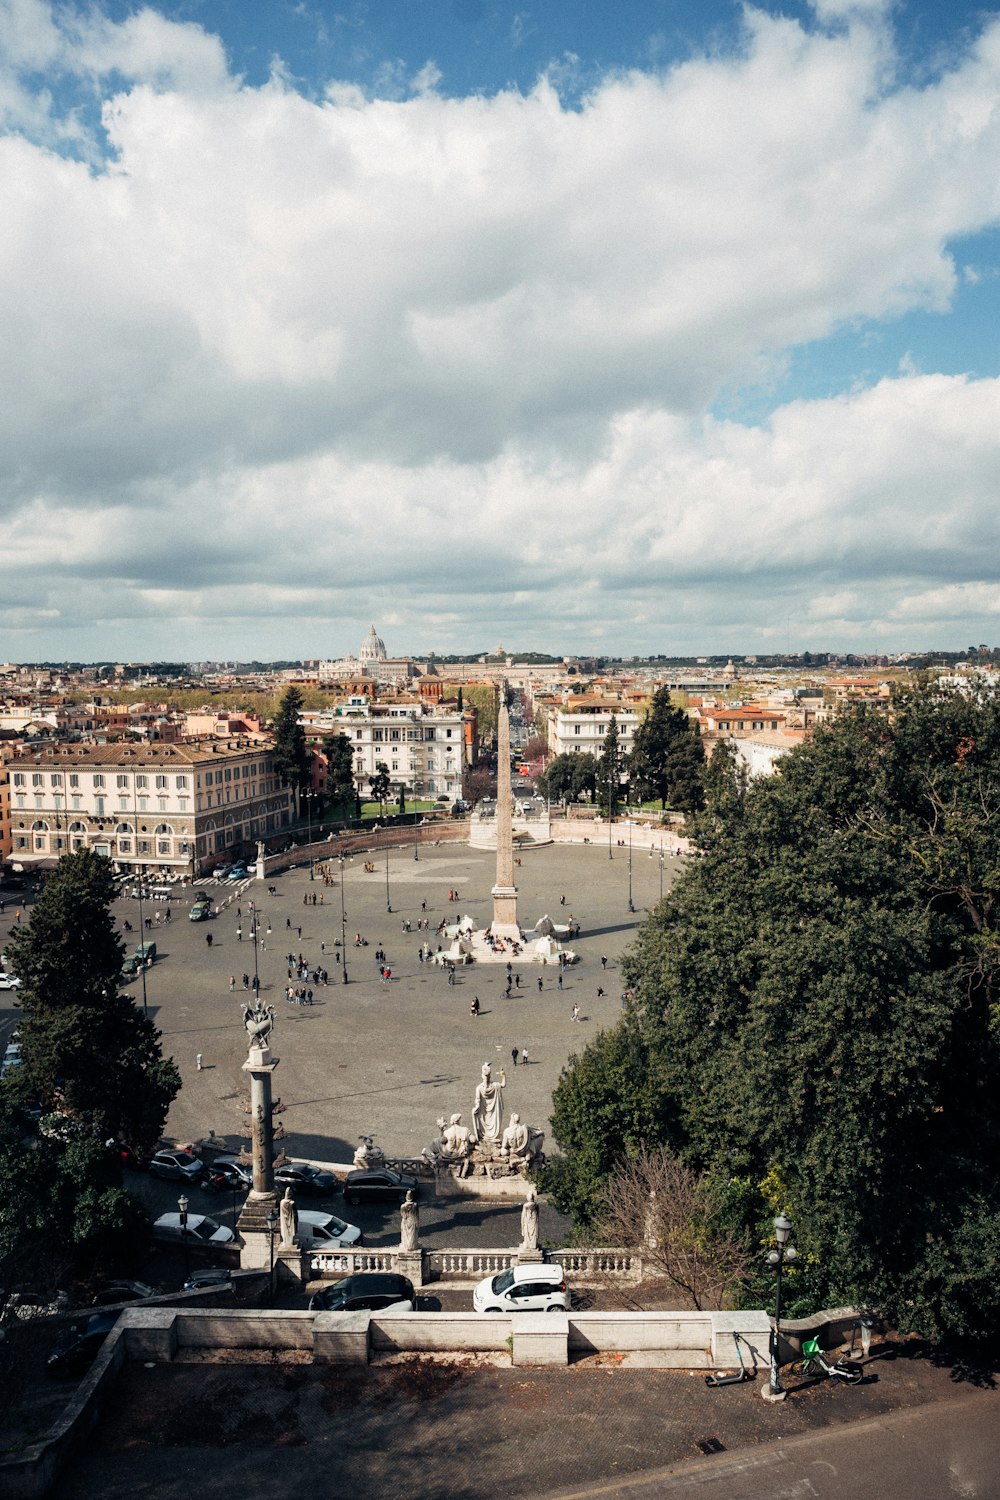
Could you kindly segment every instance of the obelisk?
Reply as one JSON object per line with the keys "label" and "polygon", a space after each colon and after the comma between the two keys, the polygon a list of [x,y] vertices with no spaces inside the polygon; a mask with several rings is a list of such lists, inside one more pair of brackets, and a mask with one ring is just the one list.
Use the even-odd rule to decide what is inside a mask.
{"label": "obelisk", "polygon": [[517,919],[516,902],[517,892],[513,882],[514,861],[513,850],[510,733],[509,713],[504,699],[501,703],[498,719],[498,754],[496,820],[496,882],[492,889],[493,915],[491,930],[494,936],[521,941],[522,936]]}

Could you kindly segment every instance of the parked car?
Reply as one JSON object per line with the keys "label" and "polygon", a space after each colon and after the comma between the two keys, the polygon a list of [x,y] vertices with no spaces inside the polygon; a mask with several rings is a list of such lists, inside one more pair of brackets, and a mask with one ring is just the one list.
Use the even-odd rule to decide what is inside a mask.
{"label": "parked car", "polygon": [[221,863],[214,868],[212,874],[212,878],[217,879],[225,879],[229,873],[231,866],[227,863]]}
{"label": "parked car", "polygon": [[334,1215],[308,1210],[299,1210],[297,1236],[302,1244],[313,1250],[336,1249],[361,1243],[362,1231],[356,1226],[347,1223]]}
{"label": "parked car", "polygon": [[0,1067],[0,1077],[5,1076],[11,1069],[21,1066],[22,1058],[20,1044],[13,1041],[6,1047]]}
{"label": "parked car", "polygon": [[213,1163],[205,1168],[204,1186],[213,1191],[248,1191],[252,1186],[252,1168],[231,1156],[217,1158]]}
{"label": "parked car", "polygon": [[90,1306],[101,1307],[153,1297],[159,1294],[159,1290],[151,1285],[131,1280],[112,1280],[100,1284],[95,1290],[91,1299]]}
{"label": "parked car", "polygon": [[333,1174],[304,1162],[290,1162],[274,1170],[274,1182],[283,1188],[291,1187],[296,1198],[300,1194],[312,1196],[328,1196],[336,1193],[339,1183]]}
{"label": "parked car", "polygon": [[82,1374],[94,1362],[107,1335],[114,1327],[118,1317],[118,1312],[100,1312],[89,1317],[85,1323],[72,1326],[51,1352],[46,1363],[48,1374],[58,1377]]}
{"label": "parked car", "polygon": [[348,1173],[344,1183],[344,1196],[350,1204],[357,1205],[366,1202],[403,1202],[408,1191],[413,1189],[415,1196],[418,1191],[417,1180],[390,1169],[360,1169]]}
{"label": "parked car", "polygon": [[[199,1242],[222,1244],[232,1242],[235,1237],[231,1229],[221,1225],[211,1217],[188,1213],[185,1235]],[[153,1232],[155,1237],[171,1239],[183,1239],[180,1213],[168,1213],[160,1216],[154,1221]]]}
{"label": "parked car", "polygon": [[226,877],[227,883],[235,883],[248,878],[248,872],[245,866],[241,865],[235,865],[229,871]]}
{"label": "parked car", "polygon": [[205,1171],[204,1163],[189,1152],[181,1150],[162,1150],[155,1153],[150,1160],[148,1169],[152,1175],[168,1180],[192,1183],[200,1180]]}
{"label": "parked car", "polygon": [[21,986],[21,980],[8,972],[0,972],[0,990],[18,990]]}
{"label": "parked car", "polygon": [[197,1290],[226,1285],[231,1280],[233,1272],[228,1268],[205,1268],[192,1272],[183,1285],[181,1291]]}
{"label": "parked car", "polygon": [[213,913],[213,909],[212,902],[206,898],[198,898],[193,904],[189,911],[189,920],[193,922],[198,922],[210,919]]}
{"label": "parked car", "polygon": [[356,1274],[322,1289],[311,1298],[309,1305],[310,1311],[345,1311],[368,1310],[398,1312],[414,1310],[415,1303],[414,1288],[408,1278],[394,1273],[369,1272]]}
{"label": "parked car", "polygon": [[514,1266],[479,1282],[473,1291],[473,1307],[477,1313],[503,1313],[521,1311],[568,1311],[572,1302],[561,1264]]}

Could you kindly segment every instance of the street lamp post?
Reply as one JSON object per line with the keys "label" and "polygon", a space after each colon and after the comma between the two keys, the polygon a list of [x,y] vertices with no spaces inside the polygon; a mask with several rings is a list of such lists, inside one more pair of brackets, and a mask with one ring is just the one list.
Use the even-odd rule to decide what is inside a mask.
{"label": "street lamp post", "polygon": [[415,811],[414,816],[414,861],[418,862],[418,851],[419,837],[418,830],[422,820],[419,815]]}
{"label": "street lamp post", "polygon": [[662,905],[663,895],[664,854],[661,840],[659,855],[659,865],[660,893],[659,897],[660,905]]}
{"label": "street lamp post", "polygon": [[342,934],[341,947],[342,982],[346,985],[348,981],[348,975],[346,959],[346,912],[344,896],[344,855],[342,851],[339,856],[340,870],[340,889]]}
{"label": "street lamp post", "polygon": [[632,829],[631,816],[629,816],[628,823],[628,834],[629,838],[628,851],[628,911],[631,915],[636,910],[633,903],[632,882]]}
{"label": "street lamp post", "polygon": [[303,793],[303,798],[306,802],[307,806],[307,839],[310,850],[309,867],[309,877],[310,881],[314,881],[314,863],[311,851],[312,842],[311,823],[311,813],[313,800],[317,795],[314,790],[309,790]]}
{"label": "street lamp post", "polygon": [[190,1255],[188,1241],[188,1218],[189,1200],[183,1193],[178,1199],[178,1204],[180,1224],[180,1230],[184,1255],[184,1276],[185,1282],[189,1279],[190,1269],[189,1259]]}
{"label": "street lamp post", "polygon": [[767,1264],[775,1270],[776,1276],[775,1305],[775,1316],[770,1345],[770,1379],[761,1392],[767,1400],[778,1401],[785,1399],[786,1392],[781,1384],[779,1352],[782,1279],[782,1266],[795,1262],[798,1257],[798,1250],[788,1243],[793,1225],[783,1213],[774,1219],[774,1229],[776,1248],[768,1253]]}
{"label": "street lamp post", "polygon": [[[386,895],[386,907],[387,913],[392,914],[392,908],[390,899],[389,876],[389,840],[387,835],[385,850]],[[388,827],[386,831],[388,836]]]}

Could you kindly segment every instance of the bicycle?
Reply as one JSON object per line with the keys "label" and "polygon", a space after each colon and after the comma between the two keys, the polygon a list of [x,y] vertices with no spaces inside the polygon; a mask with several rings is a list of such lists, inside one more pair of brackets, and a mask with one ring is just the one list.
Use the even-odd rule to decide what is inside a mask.
{"label": "bicycle", "polygon": [[[832,1363],[823,1355],[818,1337],[802,1341],[802,1361],[793,1367],[794,1373],[807,1378],[816,1378],[827,1377],[848,1384],[856,1384],[862,1381],[865,1373],[864,1365],[849,1354],[842,1354]],[[852,1351],[854,1347],[854,1339],[852,1334]]]}

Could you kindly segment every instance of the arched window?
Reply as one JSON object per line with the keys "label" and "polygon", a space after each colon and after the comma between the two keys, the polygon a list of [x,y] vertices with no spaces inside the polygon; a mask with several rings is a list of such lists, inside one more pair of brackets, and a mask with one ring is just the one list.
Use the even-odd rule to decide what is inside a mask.
{"label": "arched window", "polygon": [[156,836],[173,836],[173,830],[171,826],[167,824],[161,824],[156,826],[155,831]]}
{"label": "arched window", "polygon": [[130,835],[133,831],[132,825],[127,822],[120,822],[116,828],[116,833],[119,835]]}

